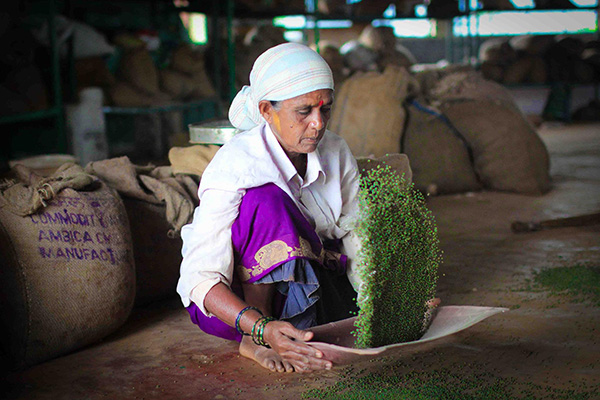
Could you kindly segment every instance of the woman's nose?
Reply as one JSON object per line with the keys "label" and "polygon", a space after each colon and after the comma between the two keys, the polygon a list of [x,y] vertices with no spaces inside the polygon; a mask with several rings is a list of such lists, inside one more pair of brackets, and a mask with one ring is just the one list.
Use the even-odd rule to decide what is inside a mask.
{"label": "woman's nose", "polygon": [[323,117],[319,109],[314,109],[312,114],[312,119],[310,123],[311,127],[312,127],[317,130],[321,130],[324,126],[324,122]]}

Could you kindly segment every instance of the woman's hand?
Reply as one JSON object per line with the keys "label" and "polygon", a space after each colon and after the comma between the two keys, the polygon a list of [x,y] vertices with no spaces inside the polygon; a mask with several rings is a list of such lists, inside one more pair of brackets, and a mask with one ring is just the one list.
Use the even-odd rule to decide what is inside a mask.
{"label": "woman's hand", "polygon": [[286,361],[293,365],[296,372],[306,372],[332,368],[332,362],[328,360],[322,359],[324,353],[304,343],[312,339],[314,335],[312,332],[300,330],[296,328],[290,323],[282,321],[271,321],[264,327],[264,339],[271,347],[276,352]]}

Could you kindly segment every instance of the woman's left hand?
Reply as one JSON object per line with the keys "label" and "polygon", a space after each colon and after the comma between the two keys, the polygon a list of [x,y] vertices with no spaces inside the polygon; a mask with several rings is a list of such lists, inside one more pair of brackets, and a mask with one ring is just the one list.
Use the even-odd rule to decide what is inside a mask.
{"label": "woman's left hand", "polygon": [[312,339],[314,335],[313,332],[300,330],[296,328],[290,323],[282,321],[272,321],[265,326],[264,339],[271,347],[276,352],[286,361],[293,365],[296,372],[306,372],[332,368],[332,362],[328,360],[323,359],[323,353],[315,348],[303,343]]}

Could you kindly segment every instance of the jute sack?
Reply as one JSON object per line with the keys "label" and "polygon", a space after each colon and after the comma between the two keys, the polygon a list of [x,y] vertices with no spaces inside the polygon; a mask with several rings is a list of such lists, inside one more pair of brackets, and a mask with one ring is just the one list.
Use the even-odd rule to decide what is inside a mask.
{"label": "jute sack", "polygon": [[503,79],[503,83],[508,84],[515,84],[527,82],[533,65],[533,57],[522,57],[517,60],[511,64],[505,69]]}
{"label": "jute sack", "polygon": [[470,159],[468,145],[460,135],[452,129],[442,115],[432,109],[412,101],[407,107],[407,123],[402,140],[402,151],[410,157],[413,174],[413,180],[417,189],[432,194],[439,194],[456,193],[479,190],[481,188]]}
{"label": "jute sack", "polygon": [[149,94],[156,94],[160,92],[159,87],[159,77],[158,70],[149,52],[145,49],[134,49],[126,52],[122,57],[117,74],[121,79],[135,87]]}
{"label": "jute sack", "polygon": [[484,187],[489,189],[527,194],[542,194],[550,190],[549,157],[546,147],[529,123],[519,111],[501,102],[494,101],[448,100],[441,104],[441,109],[453,125],[467,140],[473,150],[474,162],[476,173]]}
{"label": "jute sack", "polygon": [[[186,81],[185,96],[192,99],[198,99],[216,96],[216,91],[213,84],[209,78],[206,70],[204,53],[196,51],[187,44],[181,44],[175,50],[171,56],[170,70],[181,73],[180,77]],[[173,80],[173,75],[165,75],[161,71],[162,84],[171,88],[164,87],[166,91],[171,93],[173,82],[168,82],[167,79]]]}
{"label": "jute sack", "polygon": [[22,216],[10,211],[13,207],[3,206],[0,210],[0,337],[4,352],[9,357],[14,368],[22,368],[59,356],[100,340],[123,324],[128,317],[133,304],[135,289],[135,276],[128,219],[122,202],[116,192],[97,180],[93,191],[79,191],[66,187],[53,196],[40,198],[47,205],[33,214]]}
{"label": "jute sack", "polygon": [[135,302],[136,306],[142,306],[160,300],[175,296],[180,266],[182,259],[181,253],[182,239],[178,236],[167,235],[171,227],[166,217],[166,206],[162,204],[154,204],[141,200],[123,196],[123,200],[129,220],[136,266],[136,291]]}
{"label": "jute sack", "polygon": [[431,102],[435,104],[440,101],[455,100],[479,100],[486,101],[490,100],[500,102],[517,110],[518,108],[513,97],[507,89],[498,83],[487,80],[478,72],[474,71],[463,71],[452,73],[442,77],[432,89],[429,94]]}
{"label": "jute sack", "polygon": [[391,65],[382,73],[375,72],[359,73],[346,80],[336,94],[336,100],[329,123],[329,129],[344,137],[355,156],[372,156],[379,157],[389,153],[400,153],[400,138],[404,127],[405,113],[402,105],[409,92],[416,84],[414,80],[405,69]]}
{"label": "jute sack", "polygon": [[195,81],[186,74],[170,69],[164,69],[159,72],[160,80],[160,86],[163,91],[177,100],[187,100],[195,89]]}
{"label": "jute sack", "polygon": [[[122,197],[128,214],[135,258],[137,283],[136,305],[143,305],[175,295],[181,260],[181,249],[182,243],[178,233],[184,224],[191,222],[194,209],[199,200],[197,196],[198,180],[191,176],[182,174],[173,174],[171,167],[138,166],[133,164],[126,156],[89,163],[85,168],[88,172],[102,178],[106,183],[119,192]],[[191,156],[187,161],[194,162]]]}
{"label": "jute sack", "polygon": [[408,49],[400,44],[394,34],[394,28],[385,26],[375,27],[371,25],[367,25],[362,31],[358,39],[359,42],[378,53],[379,57],[378,62],[380,69],[384,69],[390,64],[396,65],[402,67],[409,68],[417,62],[416,59]]}

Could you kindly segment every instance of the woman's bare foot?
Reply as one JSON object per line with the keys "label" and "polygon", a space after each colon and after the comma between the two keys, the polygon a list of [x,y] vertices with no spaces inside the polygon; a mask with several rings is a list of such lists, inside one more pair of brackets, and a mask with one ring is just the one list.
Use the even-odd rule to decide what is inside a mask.
{"label": "woman's bare foot", "polygon": [[266,368],[272,371],[283,372],[294,372],[295,368],[288,362],[283,360],[280,355],[276,353],[273,349],[263,347],[255,344],[249,336],[244,336],[240,344],[239,351],[241,355],[255,361],[265,368]]}
{"label": "woman's bare foot", "polygon": [[424,333],[428,328],[432,320],[433,316],[433,312],[436,307],[441,303],[441,299],[437,298],[433,298],[426,302],[427,309],[424,316],[423,324],[423,328],[422,329]]}

